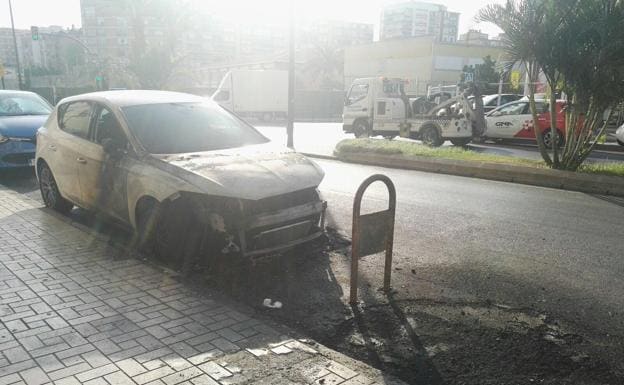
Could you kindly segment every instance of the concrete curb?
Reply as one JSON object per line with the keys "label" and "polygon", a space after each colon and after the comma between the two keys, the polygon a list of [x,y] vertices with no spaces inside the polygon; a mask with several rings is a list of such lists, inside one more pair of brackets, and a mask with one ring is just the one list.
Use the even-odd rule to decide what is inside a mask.
{"label": "concrete curb", "polygon": [[299,153],[307,157],[320,159],[327,160],[332,160],[339,161],[342,160],[336,157],[337,156],[329,155],[317,154],[302,152]]}
{"label": "concrete curb", "polygon": [[377,155],[357,153],[347,153],[337,157],[321,157],[353,163],[422,171],[470,177],[553,188],[596,194],[619,196],[624,197],[624,178],[615,176],[586,174],[548,169],[538,169],[521,166],[515,166],[482,162],[448,160],[446,159],[434,159],[423,157],[412,157],[408,158],[398,155]]}

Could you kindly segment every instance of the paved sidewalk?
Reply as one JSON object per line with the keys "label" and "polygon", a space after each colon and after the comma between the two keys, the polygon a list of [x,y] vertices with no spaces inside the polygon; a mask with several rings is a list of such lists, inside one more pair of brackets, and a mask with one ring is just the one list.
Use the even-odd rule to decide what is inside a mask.
{"label": "paved sidewalk", "polygon": [[364,364],[305,339],[297,339],[292,332],[250,317],[236,305],[220,298],[197,294],[169,275],[136,259],[127,257],[124,252],[26,198],[0,186],[0,384],[168,384],[333,384],[397,384],[401,383]]}

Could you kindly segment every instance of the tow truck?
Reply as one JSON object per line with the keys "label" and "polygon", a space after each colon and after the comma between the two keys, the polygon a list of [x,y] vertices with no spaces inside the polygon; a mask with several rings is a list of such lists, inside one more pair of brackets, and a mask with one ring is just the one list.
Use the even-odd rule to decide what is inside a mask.
{"label": "tow truck", "polygon": [[352,133],[359,138],[381,135],[387,138],[392,138],[397,136],[420,140],[425,144],[434,147],[441,146],[447,139],[457,146],[464,146],[470,142],[473,136],[473,123],[476,115],[465,93],[438,92],[436,96],[430,92],[425,96],[419,96],[410,89],[411,82],[407,79],[370,77],[354,80],[345,99],[343,111],[343,132]]}

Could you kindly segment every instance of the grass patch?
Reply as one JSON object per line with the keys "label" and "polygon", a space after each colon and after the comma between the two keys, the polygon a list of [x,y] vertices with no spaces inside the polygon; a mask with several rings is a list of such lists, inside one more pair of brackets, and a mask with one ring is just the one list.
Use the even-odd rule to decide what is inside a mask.
{"label": "grass patch", "polygon": [[624,177],[624,163],[620,162],[603,162],[599,163],[584,164],[580,167],[579,171],[585,173],[599,174]]}
{"label": "grass patch", "polygon": [[[433,148],[420,144],[408,141],[373,139],[345,139],[338,143],[335,149],[335,155],[339,158],[350,153],[364,153],[382,155],[400,155],[406,157],[421,157],[491,163],[542,168],[547,168],[546,164],[542,161],[492,154],[486,154],[477,152],[459,147],[443,147]],[[624,176],[624,162],[603,162],[582,165],[578,172],[616,176]]]}
{"label": "grass patch", "polygon": [[413,142],[392,140],[372,139],[345,139],[338,143],[335,150],[335,155],[339,158],[342,154],[355,153],[369,153],[383,155],[402,155],[408,157],[412,156],[456,160],[460,160],[504,164],[528,166],[533,167],[545,167],[545,163],[541,161],[491,154],[485,154],[469,150],[459,147],[440,147],[434,148]]}

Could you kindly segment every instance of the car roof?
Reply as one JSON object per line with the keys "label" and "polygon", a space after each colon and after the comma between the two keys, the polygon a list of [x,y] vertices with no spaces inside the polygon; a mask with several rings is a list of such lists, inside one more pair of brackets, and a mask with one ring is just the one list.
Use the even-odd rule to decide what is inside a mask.
{"label": "car roof", "polygon": [[11,95],[19,94],[39,95],[35,93],[30,91],[16,90],[0,90],[0,95],[7,94],[13,94]]}
{"label": "car roof", "polygon": [[62,99],[58,104],[75,101],[92,101],[103,102],[121,107],[127,106],[138,105],[168,103],[174,103],[211,102],[211,99],[190,94],[168,91],[146,90],[117,90],[113,91],[104,91],[82,94]]}

